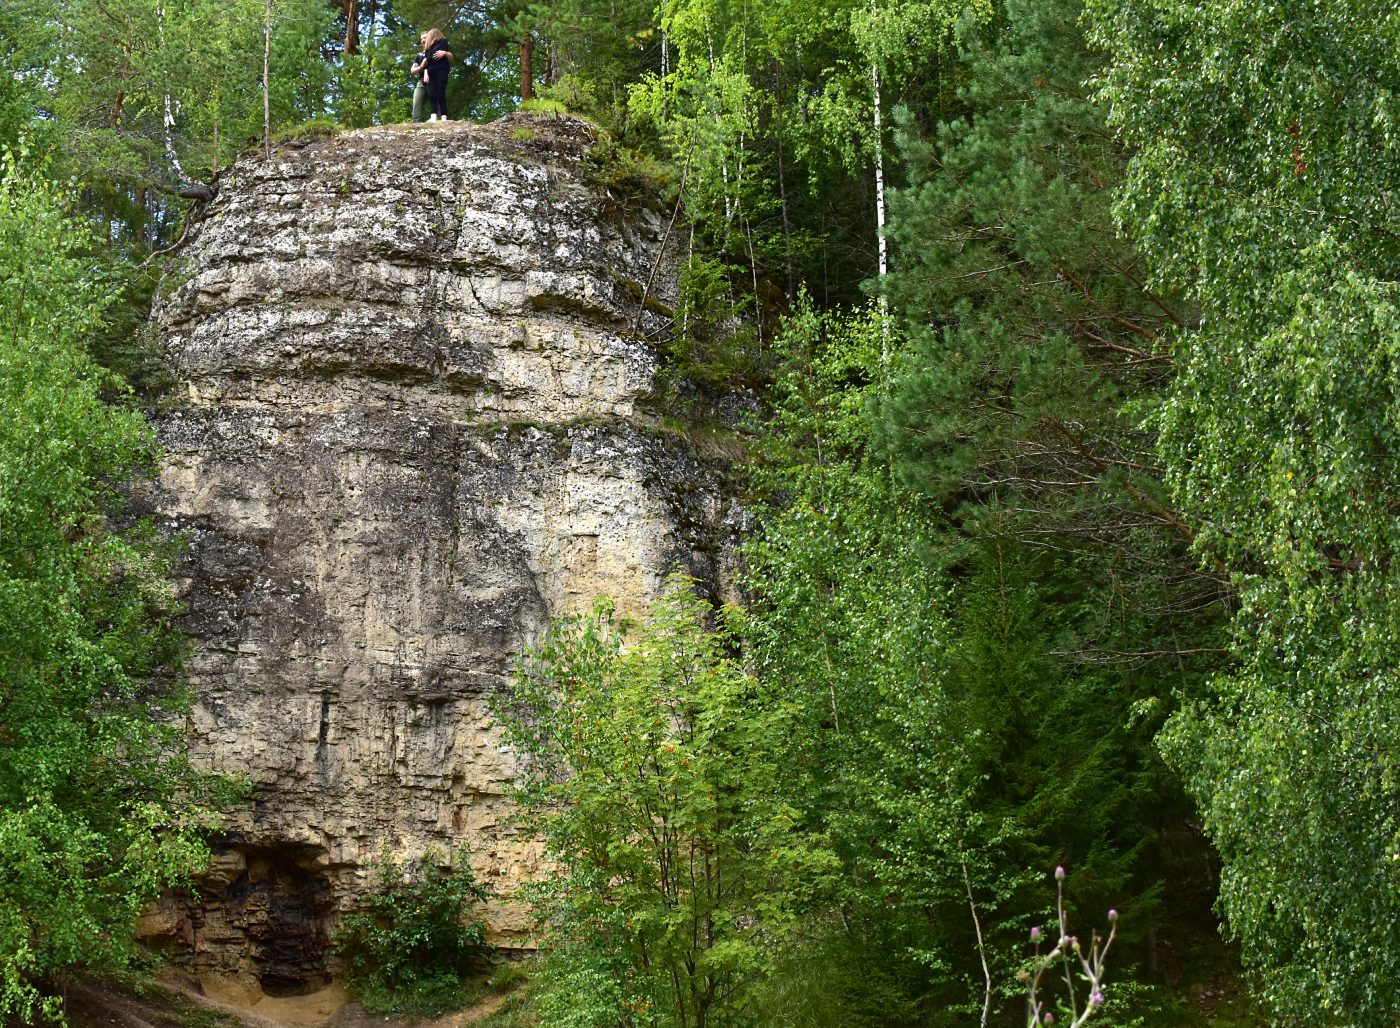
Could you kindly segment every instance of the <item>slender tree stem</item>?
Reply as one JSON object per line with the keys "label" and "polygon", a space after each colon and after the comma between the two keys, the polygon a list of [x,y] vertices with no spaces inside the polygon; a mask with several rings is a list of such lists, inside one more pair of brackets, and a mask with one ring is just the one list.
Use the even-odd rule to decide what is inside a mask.
{"label": "slender tree stem", "polygon": [[992,977],[986,958],[984,940],[972,890],[965,852],[960,840],[959,845],[959,859],[970,912],[976,933],[978,954],[984,976],[984,1000],[980,1022],[981,1028],[986,1028],[990,1012],[992,993]]}
{"label": "slender tree stem", "polygon": [[264,59],[262,85],[264,113],[264,135],[265,157],[269,161],[271,157],[270,136],[270,89],[269,85],[270,47],[272,20],[272,0],[265,0],[264,37]]}

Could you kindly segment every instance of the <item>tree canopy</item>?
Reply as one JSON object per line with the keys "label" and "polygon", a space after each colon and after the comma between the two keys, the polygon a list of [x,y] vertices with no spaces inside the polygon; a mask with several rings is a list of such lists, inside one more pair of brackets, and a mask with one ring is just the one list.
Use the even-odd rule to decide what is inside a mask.
{"label": "tree canopy", "polygon": [[[272,135],[310,123],[332,130],[407,120],[416,33],[436,25],[454,42],[453,114],[569,110],[597,127],[588,172],[599,189],[664,210],[688,259],[649,417],[663,430],[722,436],[748,456],[740,488],[758,523],[742,554],[743,613],[710,609],[677,580],[636,626],[607,609],[558,626],[525,661],[500,713],[526,763],[522,803],[561,871],[537,893],[551,947],[539,1008],[547,1023],[1024,1024],[1019,969],[1029,929],[1050,922],[1050,869],[1067,864],[1065,899],[1077,925],[1121,909],[1114,952],[1124,972],[1088,1016],[1183,1024],[1210,1023],[1181,996],[1200,973],[1232,976],[1235,948],[1277,1024],[1389,1025],[1400,1015],[1387,932],[1397,907],[1396,523],[1397,241],[1394,206],[1400,14],[1375,0],[1250,5],[1230,0],[943,0],[450,2],[444,0],[13,0],[0,20],[0,765],[0,1016],[39,1017],[44,975],[73,964],[119,961],[140,903],[198,863],[210,792],[179,756],[179,640],[170,632],[169,541],[131,520],[125,492],[158,458],[130,388],[155,384],[132,340],[158,255],[198,211],[180,194]],[[714,419],[719,394],[751,394],[753,422]]]}
{"label": "tree canopy", "polygon": [[1395,914],[1396,797],[1390,755],[1395,751],[1396,505],[1394,476],[1397,243],[1391,189],[1398,156],[1393,121],[1399,20],[1385,4],[1262,5],[1094,3],[1095,33],[1117,58],[1103,85],[1116,124],[1135,151],[1117,214],[1151,261],[1154,282],[1185,291],[1202,312],[1200,324],[1170,341],[1178,378],[1156,417],[1169,485],[1198,528],[1197,551],[1228,569],[1240,595],[1231,638],[1238,665],[1170,723],[1164,745],[1183,772],[1225,861],[1220,906],[1284,1021],[1388,1025],[1397,1017],[1396,963],[1382,937]]}
{"label": "tree canopy", "polygon": [[147,901],[201,866],[204,833],[212,824],[210,783],[186,765],[175,715],[182,709],[183,694],[173,675],[180,643],[167,621],[174,608],[165,544],[139,524],[122,527],[123,484],[150,469],[153,436],[138,412],[121,401],[122,385],[88,356],[83,345],[113,295],[113,282],[88,255],[91,232],[72,212],[73,198],[5,154],[0,156],[0,305],[6,326],[0,337],[0,630],[0,1014],[33,1023],[57,1010],[38,988],[43,978],[70,965],[113,966],[131,952],[130,929]]}

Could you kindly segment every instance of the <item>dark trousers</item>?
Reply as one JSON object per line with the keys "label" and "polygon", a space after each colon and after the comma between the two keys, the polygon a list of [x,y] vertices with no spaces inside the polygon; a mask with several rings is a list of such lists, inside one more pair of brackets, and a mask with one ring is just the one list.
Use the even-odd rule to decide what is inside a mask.
{"label": "dark trousers", "polygon": [[428,83],[427,96],[432,113],[446,119],[447,114],[446,87],[445,76],[442,76],[443,81],[439,82],[435,79]]}

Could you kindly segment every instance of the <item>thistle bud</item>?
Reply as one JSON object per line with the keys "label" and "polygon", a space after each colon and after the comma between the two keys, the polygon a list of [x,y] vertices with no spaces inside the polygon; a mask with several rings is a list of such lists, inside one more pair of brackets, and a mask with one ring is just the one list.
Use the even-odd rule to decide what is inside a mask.
{"label": "thistle bud", "polygon": [[1041,938],[1041,928],[1038,926],[1033,926],[1030,930],[1030,938],[1032,942],[1038,942]]}
{"label": "thistle bud", "polygon": [[1092,1007],[1097,1008],[1103,1006],[1104,998],[1102,992],[1096,989],[1091,994],[1089,998],[1089,1002]]}
{"label": "thistle bud", "polygon": [[1044,1013],[1042,1023],[1048,1025],[1054,1023],[1054,1017],[1052,1013],[1048,1011]]}
{"label": "thistle bud", "polygon": [[1108,919],[1111,923],[1117,921],[1118,917],[1118,913],[1115,908],[1108,911]]}
{"label": "thistle bud", "polygon": [[1066,876],[1065,866],[1061,865],[1056,867],[1055,872],[1055,877],[1057,881],[1063,881]]}

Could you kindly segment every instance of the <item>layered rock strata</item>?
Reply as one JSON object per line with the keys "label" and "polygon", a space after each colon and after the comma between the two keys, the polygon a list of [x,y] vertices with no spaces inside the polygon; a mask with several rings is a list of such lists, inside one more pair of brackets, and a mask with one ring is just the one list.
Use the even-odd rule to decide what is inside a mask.
{"label": "layered rock strata", "polygon": [[184,585],[196,702],[190,729],[200,761],[254,782],[253,801],[235,813],[196,900],[162,912],[152,930],[192,953],[195,966],[282,994],[318,987],[332,969],[326,944],[335,919],[367,882],[366,865],[384,846],[409,859],[466,845],[478,874],[497,894],[487,917],[498,943],[524,942],[523,910],[508,897],[536,868],[538,853],[509,826],[508,787],[517,771],[486,711],[486,696],[509,683],[514,656],[554,617],[609,594],[625,610],[641,610],[674,568],[720,583],[735,517],[715,474],[648,412],[658,360],[645,338],[663,334],[677,276],[664,217],[644,209],[625,219],[586,178],[589,130],[578,122],[518,118],[479,128],[458,123],[370,129],[284,147],[269,160],[242,160],[227,178],[188,257],[189,277],[166,292],[154,315],[178,388],[159,425],[166,454],[155,507],[189,542]]}

